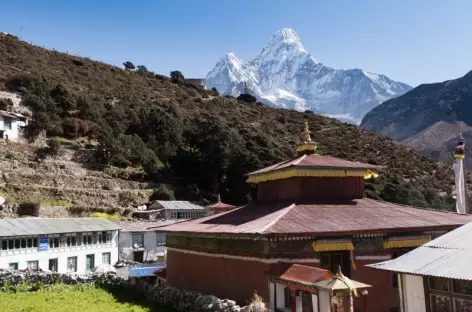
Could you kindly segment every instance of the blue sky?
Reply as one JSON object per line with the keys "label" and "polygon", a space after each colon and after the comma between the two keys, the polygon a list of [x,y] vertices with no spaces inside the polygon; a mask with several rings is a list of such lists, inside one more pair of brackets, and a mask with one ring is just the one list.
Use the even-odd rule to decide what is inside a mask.
{"label": "blue sky", "polygon": [[293,28],[299,35],[305,47],[318,61],[335,68],[361,68],[365,70],[380,73],[415,86],[421,83],[440,81],[459,77],[472,69],[472,0],[327,0],[234,0],[80,0],[21,0],[7,1],[0,0],[0,31],[9,32],[35,44],[88,57],[117,65],[130,59],[135,65],[143,64],[153,71],[168,75],[171,70],[177,69],[182,71],[186,77],[203,77],[225,53],[231,52],[248,61],[262,50],[274,32],[285,27]]}

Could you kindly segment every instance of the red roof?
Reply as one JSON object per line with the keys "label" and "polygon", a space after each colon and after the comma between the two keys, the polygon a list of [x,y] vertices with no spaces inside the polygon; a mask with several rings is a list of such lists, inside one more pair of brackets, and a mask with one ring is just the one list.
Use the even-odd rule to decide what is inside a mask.
{"label": "red roof", "polygon": [[385,231],[394,231],[400,229],[428,229],[446,227],[455,227],[472,221],[472,215],[462,215],[450,212],[419,208],[364,198],[365,199],[347,200],[339,199],[311,201],[307,203],[281,202],[266,204],[251,203],[243,207],[219,214],[162,227],[158,230],[173,232],[208,233],[254,234],[333,234],[380,230]]}
{"label": "red roof", "polygon": [[300,283],[305,285],[309,285],[319,281],[330,279],[334,276],[333,273],[327,270],[298,264],[288,264],[282,268],[276,267],[273,269],[266,272],[266,275],[273,276],[286,281],[290,281]]}
{"label": "red roof", "polygon": [[263,174],[268,172],[282,170],[290,167],[293,168],[308,168],[317,169],[338,168],[359,170],[372,169],[378,169],[378,166],[357,162],[344,160],[339,158],[335,158],[330,156],[324,156],[316,154],[309,155],[302,155],[296,158],[279,163],[259,170],[251,173],[249,175]]}
{"label": "red roof", "polygon": [[235,206],[221,202],[217,202],[213,204],[211,204],[206,206],[206,208],[216,208],[229,209],[236,208],[236,206]]}

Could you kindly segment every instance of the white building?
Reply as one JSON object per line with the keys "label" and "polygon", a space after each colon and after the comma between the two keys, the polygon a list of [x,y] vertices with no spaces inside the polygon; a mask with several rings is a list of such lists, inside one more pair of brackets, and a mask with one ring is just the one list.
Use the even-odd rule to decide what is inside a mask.
{"label": "white building", "polygon": [[401,312],[449,312],[472,311],[472,242],[471,238],[472,228],[472,223],[468,223],[409,252],[395,259],[370,265],[373,268],[397,273],[401,306]]}
{"label": "white building", "polygon": [[137,222],[131,221],[121,221],[117,222],[121,229],[119,236],[119,259],[130,260],[140,262],[163,262],[166,251],[165,247],[166,241],[165,233],[156,232],[154,228],[175,223],[177,220],[170,220],[168,221],[154,221],[156,222],[144,221]]}
{"label": "white building", "polygon": [[73,273],[82,274],[92,270],[96,266],[105,263],[114,265],[118,259],[118,235],[119,225],[106,219],[100,218],[18,218],[14,219],[0,219],[0,269],[39,269],[62,273]]}
{"label": "white building", "polygon": [[196,205],[187,201],[170,201],[158,200],[148,207],[148,210],[154,211],[159,210],[163,211],[160,215],[166,220],[178,220],[193,219],[202,217],[208,215],[208,210],[201,206]]}
{"label": "white building", "polygon": [[20,114],[0,110],[0,139],[8,139],[12,141],[16,141],[19,137],[20,127],[26,126],[27,122],[26,117]]}

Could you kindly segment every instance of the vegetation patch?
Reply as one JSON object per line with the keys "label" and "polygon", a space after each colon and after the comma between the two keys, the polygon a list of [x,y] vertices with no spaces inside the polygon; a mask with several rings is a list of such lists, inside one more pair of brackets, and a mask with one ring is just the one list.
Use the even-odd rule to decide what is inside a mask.
{"label": "vegetation patch", "polygon": [[104,311],[125,312],[165,312],[171,310],[153,305],[149,305],[142,302],[137,302],[126,297],[126,294],[118,296],[110,293],[98,287],[87,285],[69,285],[57,284],[50,287],[41,287],[35,292],[0,292],[0,300],[3,305],[2,311],[7,312],[17,312],[21,311],[36,312],[47,312],[51,311],[60,312],[100,312]]}
{"label": "vegetation patch", "polygon": [[105,218],[112,221],[117,221],[121,220],[121,218],[120,214],[113,214],[98,212],[94,212],[90,214],[90,218],[91,217]]}
{"label": "vegetation patch", "polygon": [[73,205],[73,203],[69,201],[65,200],[43,200],[45,201],[41,201],[40,204],[42,206],[49,206],[66,207],[72,207]]}

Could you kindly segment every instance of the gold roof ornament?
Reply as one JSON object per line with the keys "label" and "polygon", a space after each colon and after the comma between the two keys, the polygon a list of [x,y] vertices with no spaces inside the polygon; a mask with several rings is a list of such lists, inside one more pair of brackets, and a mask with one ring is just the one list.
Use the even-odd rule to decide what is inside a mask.
{"label": "gold roof ornament", "polygon": [[302,137],[302,141],[298,146],[296,150],[298,152],[309,152],[314,153],[315,150],[316,152],[317,147],[316,143],[312,141],[310,134],[311,133],[309,129],[308,123],[309,122],[305,121],[304,132],[303,130]]}

